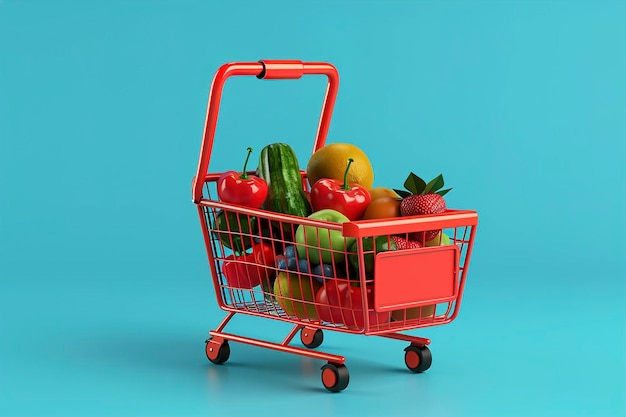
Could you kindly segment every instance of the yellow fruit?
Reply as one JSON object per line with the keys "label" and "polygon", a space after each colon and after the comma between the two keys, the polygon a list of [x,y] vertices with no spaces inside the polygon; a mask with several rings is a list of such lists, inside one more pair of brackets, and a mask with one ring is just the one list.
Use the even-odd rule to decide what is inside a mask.
{"label": "yellow fruit", "polygon": [[450,239],[445,233],[441,232],[436,235],[435,238],[425,242],[425,246],[429,247],[436,246],[441,246],[450,245],[451,243]]}
{"label": "yellow fruit", "polygon": [[349,157],[353,159],[353,161],[348,172],[347,179],[348,184],[358,184],[368,189],[372,188],[374,177],[373,168],[367,156],[363,150],[354,145],[346,143],[332,143],[326,145],[313,153],[308,162],[306,171],[309,182],[311,186],[318,180],[322,178],[329,178],[343,181]]}
{"label": "yellow fruit", "polygon": [[425,305],[427,306],[405,309],[407,310],[396,310],[392,312],[392,319],[395,321],[401,321],[419,318],[432,317],[435,311],[435,305]]}
{"label": "yellow fruit", "polygon": [[399,198],[400,198],[397,194],[396,192],[389,188],[385,187],[374,187],[369,190],[371,198],[372,201],[378,198],[384,197]]}
{"label": "yellow fruit", "polygon": [[273,290],[277,302],[287,315],[305,319],[315,320],[318,318],[316,310],[314,306],[315,296],[317,292],[322,286],[317,280],[305,275],[301,275],[280,271],[275,280]]}

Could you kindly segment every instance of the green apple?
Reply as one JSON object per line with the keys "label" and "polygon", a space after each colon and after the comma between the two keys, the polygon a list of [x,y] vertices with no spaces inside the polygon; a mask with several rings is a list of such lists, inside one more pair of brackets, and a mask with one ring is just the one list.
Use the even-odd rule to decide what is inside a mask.
{"label": "green apple", "polygon": [[450,245],[450,239],[445,233],[441,232],[436,236],[436,237],[429,241],[425,242],[425,246],[429,247],[438,246]]}
{"label": "green apple", "polygon": [[[299,225],[295,234],[297,252],[300,259],[308,259],[312,265],[317,265],[322,262],[326,264],[332,264],[334,259],[334,263],[341,263],[344,259],[344,254],[353,242],[355,238],[344,238],[340,230],[331,230],[325,227],[321,226],[320,227]],[[308,216],[307,218],[338,223],[348,222],[350,220],[346,216],[338,211],[331,209],[321,209]]]}
{"label": "green apple", "polygon": [[295,316],[301,319],[317,320],[318,316],[314,305],[316,292],[321,288],[322,284],[315,279],[307,275],[302,274],[297,274],[285,271],[281,271],[277,275],[273,285],[273,291],[277,302],[287,315],[291,316]]}
{"label": "green apple", "polygon": [[[364,261],[366,276],[369,278],[373,277],[374,271],[375,255],[382,252],[390,251],[394,251],[398,249],[397,245],[393,239],[388,240],[388,236],[385,235],[381,236],[363,238],[362,241],[364,256]],[[348,260],[356,272],[358,277],[359,266],[358,243],[356,239],[355,239],[349,250]]]}

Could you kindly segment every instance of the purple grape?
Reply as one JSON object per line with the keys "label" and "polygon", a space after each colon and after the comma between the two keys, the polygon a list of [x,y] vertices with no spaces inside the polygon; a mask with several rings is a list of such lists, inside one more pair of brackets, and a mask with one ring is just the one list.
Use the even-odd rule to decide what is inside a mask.
{"label": "purple grape", "polygon": [[322,282],[325,280],[322,278],[331,278],[335,277],[335,273],[332,266],[330,265],[324,264],[321,264],[317,265],[312,269],[311,273],[318,281]]}
{"label": "purple grape", "polygon": [[309,265],[307,261],[303,259],[299,260],[298,261],[298,267],[300,272],[309,274]]}
{"label": "purple grape", "polygon": [[290,245],[286,247],[284,251],[284,256],[289,259],[290,258],[297,258],[297,253],[294,245]]}
{"label": "purple grape", "polygon": [[289,270],[293,271],[297,271],[298,267],[298,261],[297,259],[292,257],[288,257],[287,259],[286,257],[286,268]]}
{"label": "purple grape", "polygon": [[277,268],[280,270],[286,270],[288,269],[288,265],[287,260],[285,257],[281,256],[282,257],[277,257]]}

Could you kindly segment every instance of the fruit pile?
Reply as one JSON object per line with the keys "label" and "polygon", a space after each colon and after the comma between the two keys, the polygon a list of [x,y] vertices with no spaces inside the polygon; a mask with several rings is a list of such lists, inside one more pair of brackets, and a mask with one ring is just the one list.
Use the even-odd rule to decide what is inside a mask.
{"label": "fruit pile", "polygon": [[[251,289],[260,285],[267,299],[278,303],[285,313],[302,319],[319,320],[354,327],[363,327],[362,292],[372,305],[373,297],[374,262],[376,253],[452,244],[450,238],[441,230],[364,238],[360,241],[342,236],[341,227],[332,227],[348,221],[366,221],[407,216],[431,215],[446,212],[445,195],[450,189],[443,189],[444,182],[442,174],[427,182],[411,172],[404,182],[404,189],[373,187],[374,177],[373,168],[366,154],[355,145],[344,143],[330,143],[313,153],[308,162],[304,178],[293,148],[284,143],[271,143],[261,150],[256,170],[253,175],[246,169],[253,149],[249,148],[242,172],[229,171],[222,174],[217,182],[217,194],[221,202],[284,214],[281,219],[250,216],[221,210],[216,215],[215,232],[222,245],[233,251],[222,264],[222,272],[229,286],[242,289]],[[370,322],[379,323],[434,314],[434,305],[404,311],[400,314],[370,312]],[[328,227],[299,222],[297,217],[321,221]],[[360,289],[359,275],[362,266],[369,285]],[[363,262],[359,262],[359,242],[362,246]]]}

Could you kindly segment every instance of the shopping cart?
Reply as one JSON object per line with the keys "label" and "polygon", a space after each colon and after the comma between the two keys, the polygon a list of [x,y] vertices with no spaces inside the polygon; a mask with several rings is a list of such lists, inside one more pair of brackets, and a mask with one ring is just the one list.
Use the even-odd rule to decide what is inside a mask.
{"label": "shopping cart", "polygon": [[[328,83],[313,151],[324,147],[338,88],[339,78],[336,68],[329,63],[279,60],[223,64],[216,73],[211,87],[197,173],[192,182],[193,201],[197,207],[218,304],[227,314],[206,341],[206,355],[213,364],[222,364],[228,360],[230,353],[229,341],[244,343],[326,361],[321,370],[322,383],[329,391],[337,392],[347,388],[349,377],[344,356],[312,350],[322,344],[324,330],[383,337],[409,342],[405,349],[405,364],[410,371],[418,373],[428,370],[432,361],[429,339],[402,333],[414,329],[450,323],[457,317],[464,289],[478,218],[476,211],[448,209],[442,214],[353,221],[340,224],[225,203],[217,199],[216,183],[222,173],[208,172],[223,86],[230,76],[255,76],[260,79],[296,79],[309,74],[327,76]],[[269,341],[225,332],[226,325],[238,313],[286,322],[294,325],[282,341]],[[306,260],[314,251],[333,251],[329,267],[320,271],[292,262],[285,254],[293,244],[298,227],[310,228],[318,239],[305,244]],[[390,243],[399,237],[423,240],[420,248],[379,251],[377,243]],[[314,243],[324,234],[339,234],[344,241],[343,249],[321,247]],[[441,230],[450,240],[435,246],[425,245],[426,231]],[[303,190],[310,190],[305,170],[301,170]],[[291,344],[298,331],[303,347]],[[255,245],[263,245],[264,251],[254,251]],[[237,254],[232,250],[235,240],[238,244]]]}

